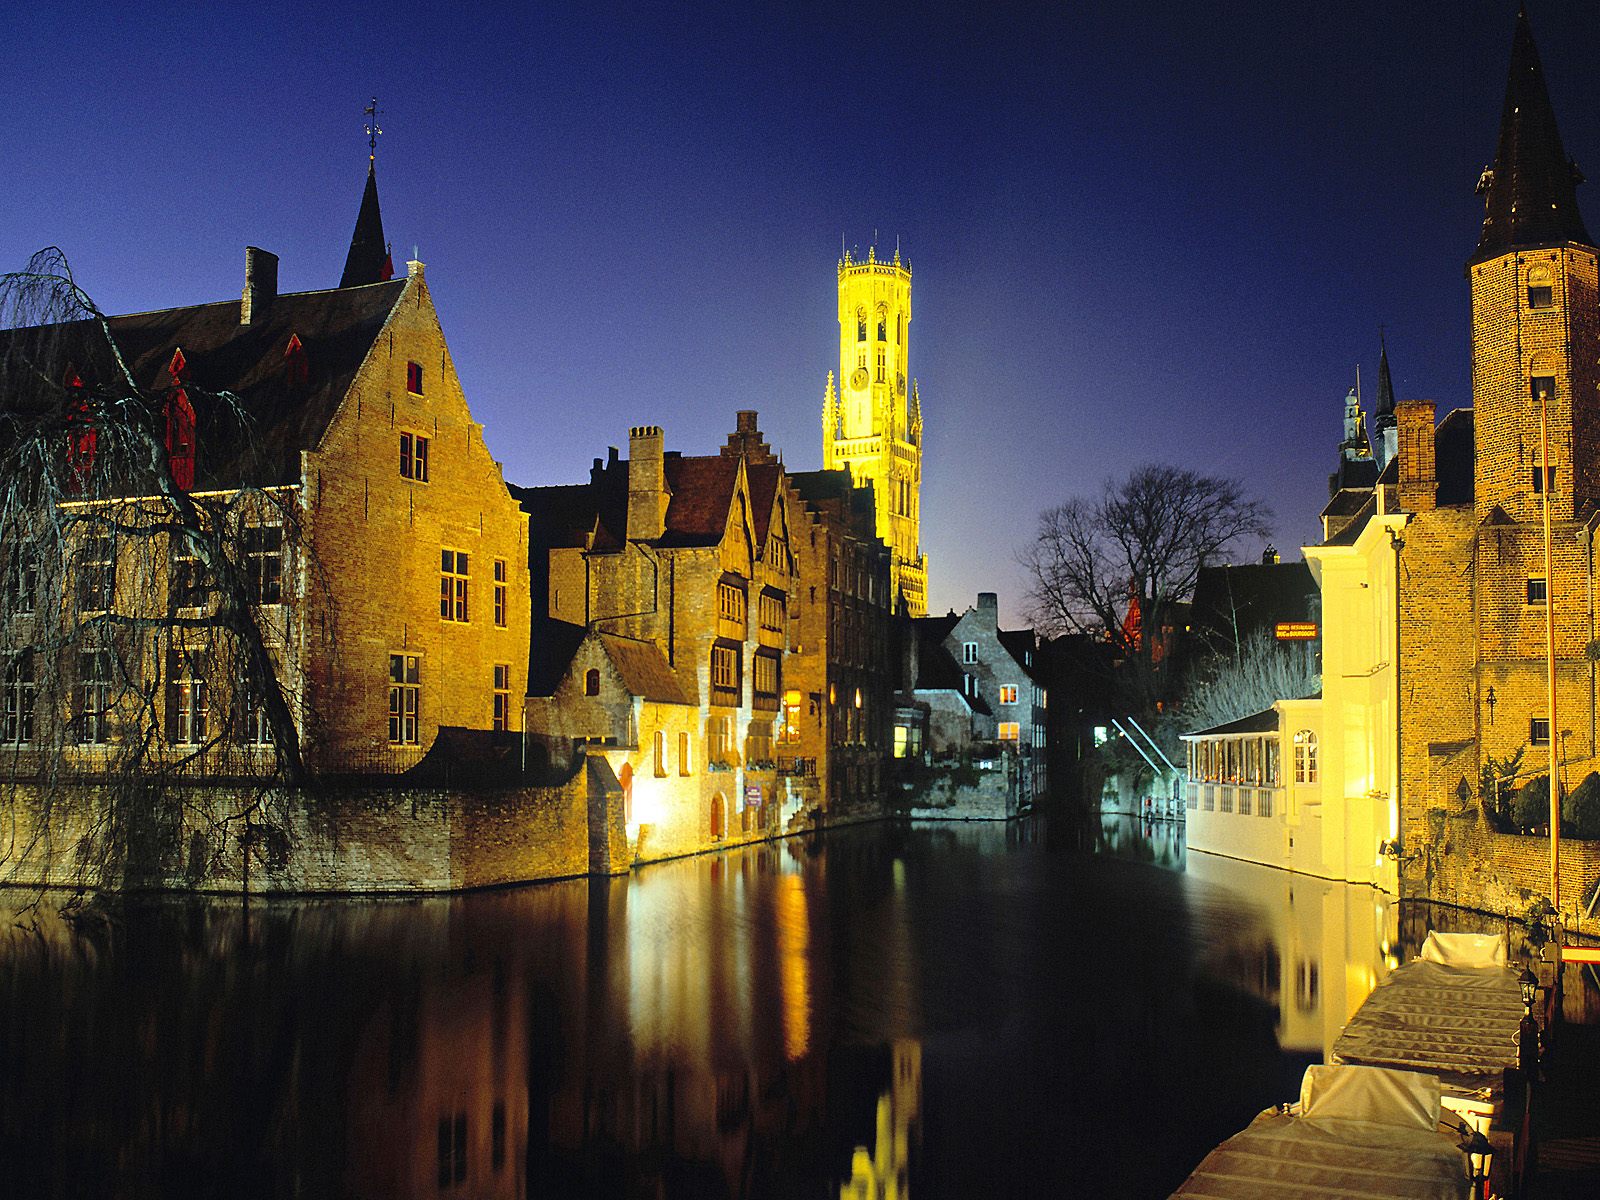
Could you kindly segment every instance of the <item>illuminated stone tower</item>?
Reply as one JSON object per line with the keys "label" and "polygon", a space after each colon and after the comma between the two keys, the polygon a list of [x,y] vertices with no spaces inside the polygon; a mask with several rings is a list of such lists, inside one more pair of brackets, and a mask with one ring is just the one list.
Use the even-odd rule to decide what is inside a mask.
{"label": "illuminated stone tower", "polygon": [[926,560],[920,548],[920,490],[922,455],[922,418],[917,384],[908,374],[908,335],[911,318],[911,269],[896,252],[892,261],[878,262],[873,247],[863,263],[846,252],[838,265],[840,364],[837,386],[830,371],[823,406],[823,447],[825,468],[848,468],[854,482],[874,487],[878,536],[892,551],[892,578],[898,601],[913,616],[927,615]]}
{"label": "illuminated stone tower", "polygon": [[1597,310],[1597,252],[1575,201],[1579,172],[1564,151],[1526,15],[1518,16],[1496,157],[1477,187],[1486,200],[1481,238],[1468,266],[1472,300],[1472,373],[1476,447],[1475,504],[1479,521],[1533,523],[1540,521],[1543,490],[1539,393],[1548,392],[1551,517],[1558,522],[1580,519],[1600,503],[1600,371],[1600,322]]}

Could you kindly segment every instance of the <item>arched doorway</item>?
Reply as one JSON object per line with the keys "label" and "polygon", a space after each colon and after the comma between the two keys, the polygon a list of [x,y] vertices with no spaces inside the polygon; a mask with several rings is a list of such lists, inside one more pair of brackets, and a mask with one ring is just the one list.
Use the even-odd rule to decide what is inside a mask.
{"label": "arched doorway", "polygon": [[713,840],[721,840],[725,835],[725,800],[720,792],[713,795],[711,806],[710,832]]}

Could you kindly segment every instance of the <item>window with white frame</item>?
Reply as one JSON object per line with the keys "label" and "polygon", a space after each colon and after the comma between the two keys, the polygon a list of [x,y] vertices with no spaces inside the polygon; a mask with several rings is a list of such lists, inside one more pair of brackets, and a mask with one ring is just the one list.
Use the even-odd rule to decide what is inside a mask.
{"label": "window with white frame", "polygon": [[963,664],[974,664],[978,662],[978,642],[963,642]]}
{"label": "window with white frame", "polygon": [[388,741],[396,745],[417,745],[419,740],[420,690],[420,655],[392,652],[389,657],[390,669]]}
{"label": "window with white frame", "polygon": [[511,727],[511,711],[510,664],[494,664],[493,669],[493,696],[492,727],[494,731],[508,731]]}
{"label": "window with white frame", "polygon": [[1018,697],[1018,687],[1015,685],[1001,685],[999,688],[999,703],[1006,705],[1011,705],[1017,703]]}
{"label": "window with white frame", "polygon": [[33,742],[35,734],[36,685],[34,655],[30,648],[5,657],[3,675],[0,679],[0,733],[0,743],[8,745],[25,745]]}
{"label": "window with white frame", "polygon": [[453,622],[467,622],[469,618],[468,598],[469,570],[469,558],[468,553],[444,549],[441,553],[440,613],[442,620]]}
{"label": "window with white frame", "polygon": [[1300,730],[1295,733],[1293,740],[1294,762],[1294,778],[1296,783],[1315,783],[1318,779],[1318,738],[1313,730]]}
{"label": "window with white frame", "polygon": [[276,525],[246,526],[244,539],[246,586],[252,603],[259,605],[276,605],[282,603],[283,558],[284,543],[282,527]]}
{"label": "window with white frame", "polygon": [[110,649],[90,649],[79,652],[76,694],[77,710],[74,715],[75,739],[79,744],[104,744],[110,742],[111,704],[115,665]]}
{"label": "window with white frame", "polygon": [[35,610],[38,579],[38,564],[36,551],[28,546],[8,547],[3,560],[3,591],[0,595],[0,615],[8,616],[31,613]]}
{"label": "window with white frame", "polygon": [[399,436],[399,472],[401,477],[418,482],[427,482],[429,478],[429,438],[421,434],[402,431]]}
{"label": "window with white frame", "polygon": [[115,591],[115,543],[110,534],[89,534],[83,540],[76,555],[78,608],[82,612],[102,612],[111,610]]}
{"label": "window with white frame", "polygon": [[997,735],[999,740],[1016,742],[1020,741],[1020,722],[1001,722],[998,724]]}
{"label": "window with white frame", "polygon": [[205,653],[202,649],[174,647],[167,652],[166,713],[167,742],[174,745],[197,745],[206,741],[208,730],[208,699],[205,672]]}

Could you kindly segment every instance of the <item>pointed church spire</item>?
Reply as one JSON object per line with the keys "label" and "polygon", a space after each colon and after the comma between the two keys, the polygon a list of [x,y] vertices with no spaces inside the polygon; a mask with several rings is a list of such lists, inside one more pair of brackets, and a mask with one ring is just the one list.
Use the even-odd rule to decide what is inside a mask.
{"label": "pointed church spire", "polygon": [[342,277],[339,286],[343,288],[381,282],[392,278],[394,271],[384,236],[375,177],[375,164],[369,161],[369,171],[359,212]]}
{"label": "pointed church spire", "polygon": [[1386,351],[1386,342],[1383,334],[1380,330],[1380,353],[1378,395],[1375,413],[1381,426],[1383,416],[1389,416],[1392,424],[1395,402],[1391,374]]}
{"label": "pointed church spire", "polygon": [[1481,176],[1477,190],[1486,196],[1484,225],[1473,261],[1482,261],[1517,247],[1568,242],[1592,244],[1577,206],[1576,187],[1583,177],[1564,152],[1539,59],[1525,11],[1518,12],[1497,152],[1493,165]]}

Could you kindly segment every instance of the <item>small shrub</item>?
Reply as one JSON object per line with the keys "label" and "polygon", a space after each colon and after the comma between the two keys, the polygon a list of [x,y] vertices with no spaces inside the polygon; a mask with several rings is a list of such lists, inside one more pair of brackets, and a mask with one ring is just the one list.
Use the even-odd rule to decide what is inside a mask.
{"label": "small shrub", "polygon": [[1570,827],[1571,835],[1580,839],[1600,839],[1600,773],[1592,772],[1563,800],[1563,827]]}
{"label": "small shrub", "polygon": [[1549,824],[1549,776],[1537,776],[1516,792],[1512,804],[1512,816],[1518,831],[1527,832],[1537,826]]}

